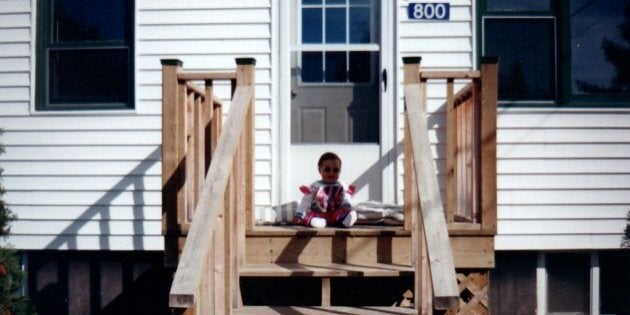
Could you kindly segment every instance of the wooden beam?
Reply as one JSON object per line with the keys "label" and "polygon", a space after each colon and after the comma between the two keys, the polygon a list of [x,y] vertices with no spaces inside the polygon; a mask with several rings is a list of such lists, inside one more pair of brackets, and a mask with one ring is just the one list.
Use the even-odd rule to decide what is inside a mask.
{"label": "wooden beam", "polygon": [[449,239],[436,171],[429,141],[426,110],[422,105],[425,100],[424,92],[420,87],[419,65],[420,59],[404,59],[404,93],[407,121],[409,125],[412,143],[413,160],[416,173],[416,180],[420,199],[422,220],[427,247],[431,277],[434,294],[433,302],[435,308],[445,310],[457,309],[459,304],[459,297],[452,251],[450,246]]}
{"label": "wooden beam", "polygon": [[360,263],[349,264],[343,263],[306,263],[302,264],[298,263],[269,263],[267,264],[257,263],[255,264],[248,264],[244,265],[241,271],[241,276],[250,277],[291,277],[295,276],[302,277],[319,277],[324,278],[337,277],[387,277],[410,276],[413,272],[413,266],[396,264]]}
{"label": "wooden beam", "polygon": [[446,122],[446,205],[446,222],[454,222],[455,215],[457,212],[457,170],[456,165],[457,161],[456,157],[457,153],[457,127],[458,123],[455,108],[454,83],[454,79],[450,78],[447,81]]}
{"label": "wooden beam", "polygon": [[404,134],[405,132],[404,141],[404,170],[406,170],[404,173],[404,229],[408,231],[413,230],[414,226],[412,221],[413,213],[417,212],[418,210],[416,206],[418,202],[417,190],[414,186],[415,181],[415,174],[413,166],[412,157],[411,139],[409,131],[409,127],[406,122],[404,125]]}
{"label": "wooden beam", "polygon": [[465,79],[480,78],[480,72],[478,71],[423,71],[418,74],[421,79]]}
{"label": "wooden beam", "polygon": [[213,108],[214,106],[213,83],[212,79],[205,81],[205,96],[203,105],[202,110],[202,121],[203,145],[204,149],[203,156],[204,160],[203,167],[204,165],[202,183],[209,168],[210,163],[212,155],[211,156],[212,142],[212,121],[214,112]]}
{"label": "wooden beam", "polygon": [[328,277],[323,277],[321,280],[321,306],[331,306],[331,279]]}
{"label": "wooden beam", "polygon": [[180,72],[177,77],[180,80],[229,80],[236,79],[236,72]]}
{"label": "wooden beam", "polygon": [[186,88],[192,92],[200,96],[205,96],[205,93],[204,89],[203,89],[194,83],[190,81],[183,81],[186,82]]}
{"label": "wooden beam", "polygon": [[[178,175],[179,160],[177,156],[177,144],[178,140],[172,132],[167,133],[162,132],[162,234],[166,236],[165,245],[165,266],[174,267],[177,263],[178,247],[177,240],[179,232],[177,222],[177,191],[180,183]],[[162,60],[162,109],[163,117],[170,117],[170,119],[162,119],[162,130],[177,130],[177,112],[178,102],[177,93],[178,87],[176,77],[182,66],[182,62],[178,60]]]}

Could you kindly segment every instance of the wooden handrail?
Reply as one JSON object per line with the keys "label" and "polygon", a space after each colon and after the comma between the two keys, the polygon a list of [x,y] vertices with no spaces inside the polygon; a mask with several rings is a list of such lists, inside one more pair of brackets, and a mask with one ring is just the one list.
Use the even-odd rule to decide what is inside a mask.
{"label": "wooden handrail", "polygon": [[420,79],[465,79],[480,78],[481,75],[479,71],[423,71],[419,73]]}
{"label": "wooden handrail", "polygon": [[236,72],[181,72],[176,76],[180,80],[232,80],[236,79]]}
{"label": "wooden handrail", "polygon": [[[453,291],[454,273],[448,235],[496,235],[496,116],[498,60],[494,58],[482,58],[482,71],[420,71],[420,57],[405,58],[405,81],[404,89],[406,110],[405,141],[405,216],[417,218],[406,221],[405,229],[415,229],[414,261],[416,261],[416,291],[424,293],[416,304],[419,312],[434,307],[438,309],[457,309],[457,304],[453,294],[458,295],[458,290]],[[428,127],[426,121],[426,86],[428,80],[446,80],[446,208],[442,202],[428,139]],[[454,81],[463,79],[472,81],[455,94]],[[431,276],[430,280],[422,277],[427,271]],[[433,289],[433,300],[430,294],[430,284]]]}
{"label": "wooden handrail", "polygon": [[[406,119],[411,150],[405,151],[411,153],[411,159],[415,181],[409,188],[417,190],[420,203],[420,213],[416,214],[414,233],[416,237],[416,248],[414,248],[416,267],[416,281],[419,282],[422,272],[420,268],[423,249],[420,241],[423,236],[426,241],[426,250],[433,292],[433,304],[435,308],[445,310],[457,310],[459,303],[459,294],[455,272],[454,261],[441,198],[439,185],[431,151],[428,131],[426,110],[423,106],[426,93],[420,84],[419,69],[419,58],[415,59],[405,58],[404,73],[404,93],[406,113]],[[421,303],[416,303],[419,308]]]}
{"label": "wooden handrail", "polygon": [[[179,121],[178,116],[185,115],[180,108],[202,108],[206,109],[187,121],[194,121],[194,127],[181,127],[176,124],[177,129],[190,128],[196,130],[183,138],[180,131],[164,129],[164,137],[174,134],[178,136],[163,143],[168,165],[162,175],[174,177],[168,179],[164,178],[163,183],[175,181],[180,184],[168,186],[172,191],[163,190],[163,198],[168,198],[169,193],[183,194],[187,200],[191,194],[193,203],[183,203],[189,206],[186,215],[181,216],[181,203],[173,202],[163,205],[167,217],[173,217],[172,212],[176,211],[180,236],[188,234],[177,267],[168,302],[171,307],[192,309],[194,313],[228,314],[234,306],[238,290],[238,273],[239,259],[244,249],[238,238],[244,234],[245,222],[250,220],[244,218],[253,207],[253,136],[254,68],[255,60],[248,58],[237,59],[237,70],[234,75],[220,74],[219,78],[232,81],[234,93],[227,119],[223,125],[220,101],[213,93],[213,79],[218,76],[210,76],[206,73],[202,76],[189,76],[181,71],[181,62],[163,61],[163,124],[172,120]],[[196,157],[178,154],[173,160],[166,148],[178,147],[180,142],[190,141],[191,136],[196,148],[191,151]],[[189,80],[205,80],[205,88],[191,88]],[[189,173],[201,174],[193,180],[197,185],[188,186]],[[174,90],[183,91],[184,97],[172,97]],[[203,105],[213,104],[211,106],[201,106],[206,99],[214,101]],[[172,224],[166,223],[167,232],[173,230]],[[212,124],[202,123],[212,117]],[[181,177],[187,178],[186,183],[182,183]],[[188,102],[177,103],[179,99]],[[173,88],[175,80],[178,87]],[[211,155],[212,163],[208,163]]]}

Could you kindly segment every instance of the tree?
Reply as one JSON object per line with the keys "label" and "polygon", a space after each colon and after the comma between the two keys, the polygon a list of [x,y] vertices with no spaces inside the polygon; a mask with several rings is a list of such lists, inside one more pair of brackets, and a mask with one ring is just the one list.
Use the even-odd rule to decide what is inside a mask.
{"label": "tree", "polygon": [[[10,248],[0,247],[0,315],[27,314],[35,314],[32,306],[27,298],[21,295],[19,291],[23,283],[24,274],[21,267],[17,252]],[[0,180],[0,237],[6,237],[10,232],[10,222],[16,218],[15,214],[7,207],[4,201],[4,196],[5,190]],[[4,154],[4,146],[0,142],[0,154]],[[0,168],[0,179],[4,171]],[[0,135],[3,133],[0,128]]]}

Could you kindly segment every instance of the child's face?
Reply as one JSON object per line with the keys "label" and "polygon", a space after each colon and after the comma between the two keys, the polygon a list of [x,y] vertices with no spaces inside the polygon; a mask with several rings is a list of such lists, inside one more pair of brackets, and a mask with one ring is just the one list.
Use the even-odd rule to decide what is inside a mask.
{"label": "child's face", "polygon": [[341,169],[341,162],[333,159],[334,160],[324,160],[319,170],[321,177],[322,181],[329,183],[337,182]]}

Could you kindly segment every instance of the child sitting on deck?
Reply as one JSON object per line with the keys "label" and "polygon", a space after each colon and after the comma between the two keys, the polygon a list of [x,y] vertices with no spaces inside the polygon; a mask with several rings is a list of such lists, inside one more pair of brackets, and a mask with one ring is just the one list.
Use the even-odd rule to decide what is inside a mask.
{"label": "child sitting on deck", "polygon": [[341,160],[335,153],[329,152],[325,152],[320,158],[318,162],[318,170],[322,179],[311,184],[310,187],[303,186],[299,189],[305,194],[300,204],[297,209],[293,222],[295,224],[320,228],[328,226],[340,226],[348,228],[355,224],[357,217],[357,213],[351,209],[350,197],[354,192],[354,186],[347,186],[338,181],[341,168]]}

